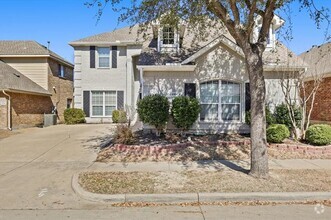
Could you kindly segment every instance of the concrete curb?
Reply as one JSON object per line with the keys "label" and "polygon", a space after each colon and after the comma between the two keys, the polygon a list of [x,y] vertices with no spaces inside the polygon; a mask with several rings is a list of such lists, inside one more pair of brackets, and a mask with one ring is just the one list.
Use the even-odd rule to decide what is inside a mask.
{"label": "concrete curb", "polygon": [[265,201],[283,201],[281,202],[290,201],[322,200],[327,200],[331,199],[331,192],[264,192],[242,193],[191,193],[169,194],[117,194],[113,195],[92,193],[84,190],[80,185],[78,181],[79,174],[74,174],[72,178],[72,187],[75,193],[80,197],[84,199],[96,202],[108,202],[112,203],[135,202],[165,203],[197,202],[205,202],[228,201]]}

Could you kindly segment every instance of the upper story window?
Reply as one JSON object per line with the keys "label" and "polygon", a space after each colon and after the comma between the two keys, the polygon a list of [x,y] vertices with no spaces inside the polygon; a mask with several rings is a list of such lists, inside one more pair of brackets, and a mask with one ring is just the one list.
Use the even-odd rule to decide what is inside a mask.
{"label": "upper story window", "polygon": [[63,77],[65,76],[64,70],[64,66],[60,64],[58,66],[58,76]]}
{"label": "upper story window", "polygon": [[174,28],[170,27],[164,27],[163,30],[163,44],[166,45],[173,45],[175,42],[175,35]]}
{"label": "upper story window", "polygon": [[274,29],[272,24],[269,31],[269,34],[267,38],[267,47],[272,48],[274,47],[275,39],[275,34]]}
{"label": "upper story window", "polygon": [[101,68],[109,68],[110,66],[110,48],[108,47],[100,47],[97,49],[98,55],[98,67]]}

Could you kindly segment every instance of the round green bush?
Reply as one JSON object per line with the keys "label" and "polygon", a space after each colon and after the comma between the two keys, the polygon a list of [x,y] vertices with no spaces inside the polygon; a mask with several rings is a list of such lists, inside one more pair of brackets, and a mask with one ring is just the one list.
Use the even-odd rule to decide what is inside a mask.
{"label": "round green bush", "polygon": [[331,127],[330,125],[322,124],[317,124],[315,125],[311,125],[306,132],[306,139],[308,143],[315,145],[326,145],[331,144]]}
{"label": "round green bush", "polygon": [[[285,103],[278,105],[275,107],[274,116],[277,124],[285,124],[288,128],[292,129],[292,124],[289,111]],[[300,122],[302,119],[302,115],[299,107],[297,106],[293,106],[294,113],[294,117],[296,121],[296,125],[299,126],[300,126]]]}
{"label": "round green bush", "polygon": [[184,96],[178,96],[173,99],[172,104],[171,114],[173,118],[173,122],[176,127],[184,130],[188,130],[194,123],[198,118],[200,111],[200,106],[199,102],[196,98],[192,98]]}
{"label": "round green bush", "polygon": [[64,119],[66,124],[74,124],[85,123],[85,114],[83,110],[81,109],[73,108],[69,108],[64,111]]}
{"label": "round green bush", "polygon": [[169,103],[168,99],[164,96],[157,94],[156,95],[152,95],[146,96],[141,100],[140,99],[137,105],[137,110],[139,117],[143,123],[146,123],[151,125],[155,127],[159,133],[160,133],[165,126],[169,118]]}
{"label": "round green bush", "polygon": [[127,115],[125,111],[119,110],[114,110],[112,113],[112,119],[113,123],[126,123],[127,121]]}
{"label": "round green bush", "polygon": [[267,141],[271,143],[279,143],[283,142],[284,139],[289,137],[290,136],[290,132],[287,126],[283,124],[273,124],[268,127],[266,131],[267,137]]}

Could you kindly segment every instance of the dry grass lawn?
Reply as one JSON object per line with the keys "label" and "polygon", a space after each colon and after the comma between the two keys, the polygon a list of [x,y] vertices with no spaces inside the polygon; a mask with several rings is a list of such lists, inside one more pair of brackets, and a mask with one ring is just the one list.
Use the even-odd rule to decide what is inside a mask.
{"label": "dry grass lawn", "polygon": [[181,193],[204,192],[295,192],[306,191],[310,192],[325,191],[331,191],[331,170],[271,170],[269,179],[264,180],[256,179],[242,172],[236,171],[227,171],[196,171],[174,172],[88,172],[80,174],[79,182],[84,189],[91,192],[105,194],[119,194],[132,193],[136,194],[153,193]]}

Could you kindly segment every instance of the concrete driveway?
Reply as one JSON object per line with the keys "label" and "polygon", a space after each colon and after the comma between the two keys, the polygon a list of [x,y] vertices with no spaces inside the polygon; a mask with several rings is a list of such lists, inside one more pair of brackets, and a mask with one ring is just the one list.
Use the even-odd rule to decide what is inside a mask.
{"label": "concrete driveway", "polygon": [[111,134],[113,125],[75,125],[71,126],[63,125],[59,125],[46,128],[34,128],[22,130],[20,134],[16,135],[0,140],[0,205],[1,209],[42,209],[49,208],[53,209],[62,208],[76,208],[80,207],[80,200],[74,193],[71,188],[71,178],[74,173],[91,165],[96,157],[97,147],[101,142],[106,140]]}
{"label": "concrete driveway", "polygon": [[329,207],[325,207],[325,213],[317,215],[314,210],[314,206],[268,206],[263,208],[234,206],[225,207],[213,206],[191,206],[183,207],[179,206],[132,208],[116,208],[104,203],[97,203],[84,200],[78,197],[71,188],[71,181],[72,175],[92,165],[97,153],[96,147],[111,134],[113,125],[77,125],[73,126],[59,125],[46,128],[35,128],[23,130],[19,134],[0,140],[0,219],[81,219],[205,219],[277,219],[281,218],[286,219],[298,218],[303,219],[329,219],[331,211]]}

